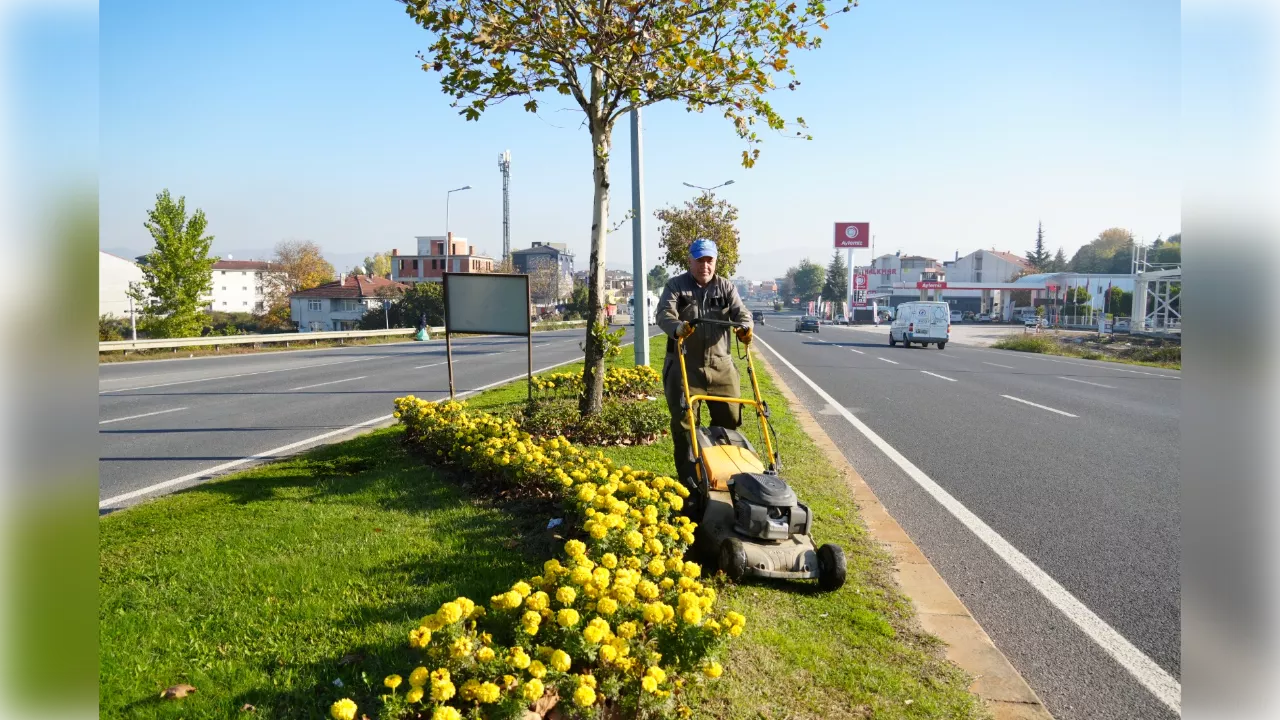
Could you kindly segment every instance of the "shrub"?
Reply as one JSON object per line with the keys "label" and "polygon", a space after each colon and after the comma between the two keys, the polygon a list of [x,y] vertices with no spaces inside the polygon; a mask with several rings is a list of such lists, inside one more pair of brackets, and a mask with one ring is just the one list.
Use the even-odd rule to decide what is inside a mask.
{"label": "shrub", "polygon": [[1057,340],[1043,335],[1022,334],[1024,335],[1011,335],[1001,338],[991,345],[992,347],[1017,351],[1039,353],[1054,353],[1058,347]]}
{"label": "shrub", "polygon": [[646,444],[659,438],[668,425],[669,417],[664,404],[645,400],[622,401],[606,399],[599,414],[582,418],[578,412],[576,400],[570,398],[553,397],[535,399],[527,404],[515,418],[523,430],[541,438],[563,436],[577,443],[601,446],[625,444]]}
{"label": "shrub", "polygon": [[[606,370],[603,383],[606,396],[621,399],[636,399],[658,395],[661,384],[661,377],[657,371],[646,365],[632,367],[610,368]],[[540,375],[533,378],[534,387],[546,395],[575,396],[582,392],[583,386],[581,372],[575,373],[563,372]]]}
{"label": "shrub", "polygon": [[[670,478],[614,464],[599,452],[582,451],[563,438],[538,439],[518,429],[514,420],[468,410],[458,402],[431,403],[411,396],[397,399],[395,415],[405,427],[407,439],[440,462],[514,485],[554,488],[566,505],[566,517],[584,538],[566,541],[561,556],[544,562],[543,572],[491,597],[487,608],[464,596],[444,604],[407,633],[410,647],[422,651],[422,665],[405,674],[386,677],[383,716],[515,717],[535,702],[551,700],[570,717],[596,717],[604,708],[637,718],[688,717],[685,694],[698,676],[719,677],[723,668],[712,659],[744,627],[745,618],[736,612],[716,613],[716,591],[700,582],[701,567],[682,558],[694,537],[695,524],[679,514],[688,491]],[[335,702],[334,712],[356,713],[349,700]],[[396,690],[408,678],[404,693]]]}

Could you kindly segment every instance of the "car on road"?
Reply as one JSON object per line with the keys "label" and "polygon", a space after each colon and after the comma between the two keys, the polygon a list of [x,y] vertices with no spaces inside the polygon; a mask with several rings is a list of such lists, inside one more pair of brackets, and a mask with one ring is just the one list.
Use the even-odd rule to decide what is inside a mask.
{"label": "car on road", "polygon": [[954,323],[956,322],[960,322],[963,320],[963,316],[961,312],[957,311],[952,311],[950,314],[950,321]]}
{"label": "car on road", "polygon": [[1032,328],[1037,327],[1047,327],[1048,323],[1046,319],[1034,316],[1026,316],[1023,321],[1024,327]]}
{"label": "car on road", "polygon": [[765,321],[764,312],[757,310],[752,313],[752,317],[753,323],[759,323],[763,324]]}
{"label": "car on road", "polygon": [[795,326],[795,332],[820,332],[820,320],[815,316],[807,315],[797,319]]}
{"label": "car on road", "polygon": [[906,302],[898,306],[894,321],[890,328],[889,345],[894,346],[901,341],[903,347],[910,347],[913,342],[923,345],[934,344],[940,349],[944,349],[949,339],[951,322],[948,303],[942,302],[922,302]]}

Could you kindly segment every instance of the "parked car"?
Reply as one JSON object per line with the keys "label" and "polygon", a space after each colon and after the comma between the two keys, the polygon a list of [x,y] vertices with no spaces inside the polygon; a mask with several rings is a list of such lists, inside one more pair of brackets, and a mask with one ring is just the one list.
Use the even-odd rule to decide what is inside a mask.
{"label": "parked car", "polygon": [[1128,319],[1119,319],[1114,321],[1113,328],[1113,332],[1122,332],[1127,333],[1131,332],[1131,321]]}
{"label": "parked car", "polygon": [[806,315],[796,320],[795,332],[810,332],[820,333],[820,323],[818,317],[810,315]]}
{"label": "parked car", "polygon": [[1034,316],[1026,316],[1023,321],[1024,327],[1047,327],[1048,323],[1046,319]]}
{"label": "parked car", "polygon": [[961,312],[957,311],[952,311],[950,314],[950,321],[954,323],[956,322],[960,322],[963,320],[963,316]]}
{"label": "parked car", "polygon": [[922,345],[935,344],[939,349],[943,349],[949,340],[950,326],[950,315],[947,303],[941,302],[908,302],[898,306],[894,321],[890,328],[889,345],[894,346],[900,341],[904,347],[909,347],[914,342]]}
{"label": "parked car", "polygon": [[992,318],[990,314],[986,313],[981,313],[976,316],[976,322],[981,323],[987,323],[992,322]]}
{"label": "parked car", "polygon": [[975,317],[975,313],[971,311],[964,311],[962,315],[962,321],[970,322],[974,321]]}

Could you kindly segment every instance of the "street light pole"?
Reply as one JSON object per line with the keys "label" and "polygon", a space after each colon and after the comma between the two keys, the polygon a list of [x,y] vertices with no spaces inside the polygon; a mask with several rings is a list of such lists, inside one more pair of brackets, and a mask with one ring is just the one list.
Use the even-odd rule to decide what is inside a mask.
{"label": "street light pole", "polygon": [[445,259],[445,269],[441,272],[448,272],[450,255],[452,242],[451,239],[449,220],[449,208],[452,193],[471,189],[471,185],[467,185],[448,191],[446,195],[446,236]]}
{"label": "street light pole", "polygon": [[704,192],[709,194],[715,190],[725,186],[734,184],[734,180],[729,180],[714,187],[708,188],[692,184],[684,181],[682,184],[688,187],[703,190]]}
{"label": "street light pole", "polygon": [[636,366],[649,365],[649,352],[647,306],[647,278],[643,230],[642,153],[640,108],[634,108],[630,111],[632,164],[633,290],[632,319],[634,326],[634,353]]}

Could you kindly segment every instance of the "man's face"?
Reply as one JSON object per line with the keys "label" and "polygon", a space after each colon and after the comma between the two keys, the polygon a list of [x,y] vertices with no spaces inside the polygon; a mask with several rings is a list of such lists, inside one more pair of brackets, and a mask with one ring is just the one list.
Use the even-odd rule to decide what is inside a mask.
{"label": "man's face", "polygon": [[716,257],[705,257],[701,258],[691,258],[689,266],[691,275],[701,285],[707,284],[713,277],[715,273],[716,263]]}

